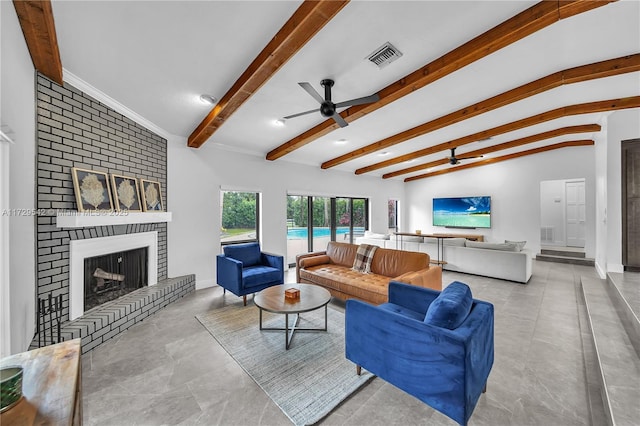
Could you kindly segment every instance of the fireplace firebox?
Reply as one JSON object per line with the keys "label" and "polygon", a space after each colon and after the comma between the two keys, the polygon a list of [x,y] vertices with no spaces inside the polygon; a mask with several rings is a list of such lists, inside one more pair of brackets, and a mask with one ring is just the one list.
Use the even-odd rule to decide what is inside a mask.
{"label": "fireplace firebox", "polygon": [[85,312],[97,306],[120,297],[137,289],[148,285],[148,247],[144,247],[136,249],[116,252],[84,259],[84,308]]}

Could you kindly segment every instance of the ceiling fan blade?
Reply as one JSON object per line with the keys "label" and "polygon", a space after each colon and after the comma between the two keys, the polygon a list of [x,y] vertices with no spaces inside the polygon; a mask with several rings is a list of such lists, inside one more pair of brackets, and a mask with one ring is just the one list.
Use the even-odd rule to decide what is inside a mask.
{"label": "ceiling fan blade", "polygon": [[341,126],[339,127],[344,127],[348,126],[348,124],[339,114],[335,113],[334,113],[331,118],[332,118]]}
{"label": "ceiling fan blade", "polygon": [[461,157],[456,158],[458,159],[456,160],[465,160],[478,158],[482,158],[484,156],[480,155],[478,156]]}
{"label": "ceiling fan blade", "polygon": [[364,104],[371,103],[378,101],[380,98],[378,94],[374,94],[369,96],[353,99],[348,101],[341,102],[336,104],[336,108],[339,108],[351,106]]}
{"label": "ceiling fan blade", "polygon": [[298,83],[301,87],[315,99],[320,103],[322,104],[326,100],[307,82],[302,82]]}
{"label": "ceiling fan blade", "polygon": [[317,108],[313,109],[308,111],[302,112],[295,114],[283,117],[283,119],[289,119],[304,115],[316,112],[317,112],[320,110]]}

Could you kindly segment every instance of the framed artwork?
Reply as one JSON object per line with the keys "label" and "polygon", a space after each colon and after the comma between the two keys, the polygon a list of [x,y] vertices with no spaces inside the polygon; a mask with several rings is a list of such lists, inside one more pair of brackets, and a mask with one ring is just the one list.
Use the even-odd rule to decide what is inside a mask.
{"label": "framed artwork", "polygon": [[142,204],[141,204],[137,179],[115,174],[111,174],[111,186],[113,193],[113,199],[116,211],[124,211],[137,212],[142,211]]}
{"label": "framed artwork", "polygon": [[144,179],[140,179],[141,191],[142,197],[143,211],[164,211],[162,199],[160,183],[158,182]]}
{"label": "framed artwork", "polygon": [[72,175],[76,199],[78,207],[78,211],[82,212],[89,211],[113,211],[113,206],[107,173],[89,170],[74,167],[72,170]]}

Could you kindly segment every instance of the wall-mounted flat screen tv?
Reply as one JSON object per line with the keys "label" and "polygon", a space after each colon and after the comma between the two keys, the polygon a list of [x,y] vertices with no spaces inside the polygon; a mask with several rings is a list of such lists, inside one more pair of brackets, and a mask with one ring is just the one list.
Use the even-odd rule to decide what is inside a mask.
{"label": "wall-mounted flat screen tv", "polygon": [[479,196],[477,197],[465,197],[433,198],[433,226],[455,227],[466,228],[491,228],[491,196]]}

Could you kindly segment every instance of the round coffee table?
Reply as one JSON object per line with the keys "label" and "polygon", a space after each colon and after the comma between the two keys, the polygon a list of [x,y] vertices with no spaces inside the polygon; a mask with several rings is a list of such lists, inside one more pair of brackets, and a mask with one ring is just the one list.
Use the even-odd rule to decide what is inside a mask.
{"label": "round coffee table", "polygon": [[[260,326],[260,330],[269,331],[285,331],[285,348],[288,350],[295,332],[314,332],[327,331],[327,306],[331,298],[330,293],[322,287],[316,285],[310,284],[293,283],[274,286],[265,289],[256,294],[254,298],[255,305],[259,308]],[[307,312],[322,308],[324,306],[324,315],[325,321],[324,328],[301,328],[297,327],[301,313]],[[264,327],[262,321],[263,311],[285,315],[285,327]],[[286,299],[284,291],[289,288],[297,288],[300,292],[299,298],[293,299]],[[291,327],[289,324],[289,315],[296,315],[295,323]]]}

